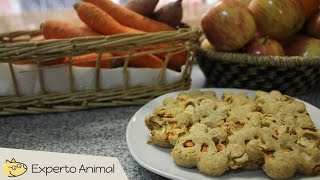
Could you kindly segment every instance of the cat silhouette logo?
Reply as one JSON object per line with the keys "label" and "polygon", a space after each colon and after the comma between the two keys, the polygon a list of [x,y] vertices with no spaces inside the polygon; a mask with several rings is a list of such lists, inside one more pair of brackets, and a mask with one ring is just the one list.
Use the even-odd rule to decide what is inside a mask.
{"label": "cat silhouette logo", "polygon": [[9,177],[17,177],[22,175],[27,171],[27,167],[24,163],[18,162],[13,158],[11,161],[7,160],[6,161],[4,165],[4,174]]}

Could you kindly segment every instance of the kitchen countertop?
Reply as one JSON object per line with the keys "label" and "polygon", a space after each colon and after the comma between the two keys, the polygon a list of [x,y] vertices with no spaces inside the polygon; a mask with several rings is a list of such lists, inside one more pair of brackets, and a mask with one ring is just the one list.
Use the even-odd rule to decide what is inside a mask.
{"label": "kitchen countertop", "polygon": [[[66,113],[36,115],[16,116],[0,117],[0,146],[6,148],[11,148],[55,152],[81,154],[117,157],[124,169],[129,179],[166,179],[151,172],[138,165],[132,157],[127,147],[125,135],[127,125],[133,115],[142,106],[128,106],[124,107],[116,107]],[[206,82],[204,76],[197,65],[193,68],[192,79],[192,88],[211,87]],[[320,91],[297,97],[320,108]]]}

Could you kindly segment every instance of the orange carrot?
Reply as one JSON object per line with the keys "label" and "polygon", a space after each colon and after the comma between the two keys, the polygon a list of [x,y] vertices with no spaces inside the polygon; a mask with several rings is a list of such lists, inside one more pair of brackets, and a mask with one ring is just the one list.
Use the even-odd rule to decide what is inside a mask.
{"label": "orange carrot", "polygon": [[83,24],[79,26],[80,28],[84,30],[90,32],[98,34],[96,35],[101,35],[89,27],[85,24]]}
{"label": "orange carrot", "polygon": [[146,55],[134,57],[131,57],[129,60],[129,66],[132,67],[142,67],[157,68],[161,68],[163,65],[163,61],[158,57],[151,54]]}
{"label": "orange carrot", "polygon": [[65,59],[61,58],[59,59],[58,59],[47,61],[40,62],[40,63],[42,66],[46,66],[55,65],[62,64],[64,60]]}
{"label": "orange carrot", "polygon": [[30,61],[19,61],[17,62],[13,62],[13,64],[20,65],[34,64],[36,64]]}
{"label": "orange carrot", "polygon": [[[173,69],[171,70],[179,71],[181,70],[181,66],[185,64],[187,59],[187,51],[185,50],[177,53],[173,52],[171,53],[173,53],[170,57],[168,64],[168,68]],[[159,44],[152,48],[144,48],[139,51],[147,50],[164,49],[170,48],[171,46],[167,44]],[[168,52],[166,52],[162,53],[154,54],[158,57],[164,60],[166,59],[167,53]]]}
{"label": "orange carrot", "polygon": [[[171,55],[170,59],[168,63],[168,68],[178,71],[180,71],[182,66],[186,63],[187,57],[187,51],[184,51]],[[161,53],[156,55],[162,59],[165,59],[167,55],[167,53]],[[166,47],[170,47],[167,45],[161,45],[159,46]]]}
{"label": "orange carrot", "polygon": [[[88,54],[72,57],[72,61],[74,66],[85,67],[96,67],[96,62],[98,58],[99,55],[95,53],[91,53],[89,54]],[[112,68],[112,59],[110,59],[114,56],[110,53],[103,53],[101,59],[100,67],[103,68]],[[63,62],[63,64],[67,64],[69,62],[69,58],[67,57],[66,57]]]}
{"label": "orange carrot", "polygon": [[71,23],[59,20],[48,20],[44,22],[39,26],[43,35],[46,39],[63,39],[79,37],[86,36],[93,36],[98,35],[98,34],[92,31],[89,31],[72,24]]}
{"label": "orange carrot", "polygon": [[[75,4],[75,8],[77,11],[78,15],[82,21],[95,31],[99,32],[99,33],[107,35],[127,33],[144,33],[141,31],[122,25],[114,19],[107,13],[102,10],[98,7],[89,3],[81,2]],[[143,67],[160,68],[164,65],[162,59],[164,59],[166,54],[164,53],[157,56],[151,54],[138,57],[131,57],[129,62],[129,66],[136,67]],[[168,67],[175,70],[180,70],[181,66],[185,63],[186,59],[186,53],[184,52],[172,56],[169,62]],[[127,54],[121,53],[113,53],[115,55],[122,56]],[[168,47],[168,45],[160,45],[159,48],[163,48]]]}
{"label": "orange carrot", "polygon": [[[148,54],[146,55],[131,57],[130,56],[129,61],[128,66],[133,67],[142,67],[157,68],[161,68],[163,65],[163,60],[156,56],[151,54]],[[128,53],[120,52],[113,52],[114,55],[119,56],[124,56],[128,55]]]}
{"label": "orange carrot", "polygon": [[92,4],[84,2],[79,2],[74,5],[74,9],[75,8],[80,19],[91,28],[95,31],[105,35],[109,35],[127,33],[142,33],[144,32],[128,27],[122,25],[105,12],[98,7]]}
{"label": "orange carrot", "polygon": [[103,10],[111,16],[122,25],[126,26],[143,31],[150,32],[166,31],[170,31],[175,30],[174,28],[168,25],[151,19],[141,15],[127,8],[123,7],[120,5],[116,4],[110,0],[83,0],[90,3],[91,3],[95,5]]}
{"label": "orange carrot", "polygon": [[187,51],[183,51],[183,52],[172,55],[169,62],[168,63],[168,68],[178,71],[180,71],[182,66],[186,63],[187,57]]}

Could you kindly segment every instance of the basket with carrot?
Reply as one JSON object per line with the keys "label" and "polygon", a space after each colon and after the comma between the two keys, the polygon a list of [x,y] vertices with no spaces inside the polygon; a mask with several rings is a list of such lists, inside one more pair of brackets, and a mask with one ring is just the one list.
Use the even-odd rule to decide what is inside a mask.
{"label": "basket with carrot", "polygon": [[[12,32],[0,35],[0,90],[0,115],[25,114],[34,114],[52,112],[64,112],[110,106],[133,105],[142,104],[159,95],[172,91],[190,88],[190,76],[201,31],[195,28],[185,28],[178,24],[167,23],[165,18],[158,20],[159,14],[164,12],[157,12],[157,17],[152,13],[152,18],[143,15],[131,8],[133,4],[142,2],[133,0],[126,7],[116,4],[109,0],[85,0],[74,5],[75,12],[83,23],[79,25],[70,22],[54,19],[49,20],[39,23],[39,30]],[[181,22],[181,17],[176,17],[175,19]],[[174,5],[169,3],[168,7]]]}

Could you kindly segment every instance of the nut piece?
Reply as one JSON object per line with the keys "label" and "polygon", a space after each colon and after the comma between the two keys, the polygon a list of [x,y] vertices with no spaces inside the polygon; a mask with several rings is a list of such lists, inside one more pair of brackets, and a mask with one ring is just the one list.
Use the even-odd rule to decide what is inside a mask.
{"label": "nut piece", "polygon": [[204,144],[203,144],[201,148],[201,152],[208,152],[208,145]]}
{"label": "nut piece", "polygon": [[193,147],[194,146],[194,142],[193,144],[192,140],[190,140],[186,141],[183,145],[184,145],[184,147],[188,148],[189,147]]}

